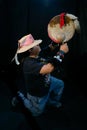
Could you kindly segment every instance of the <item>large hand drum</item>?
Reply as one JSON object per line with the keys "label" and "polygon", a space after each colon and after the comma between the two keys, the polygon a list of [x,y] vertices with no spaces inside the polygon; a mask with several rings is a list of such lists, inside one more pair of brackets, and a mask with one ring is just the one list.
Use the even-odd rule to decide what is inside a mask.
{"label": "large hand drum", "polygon": [[48,35],[53,42],[58,43],[58,44],[63,43],[68,41],[74,36],[75,30],[79,31],[80,29],[80,25],[77,17],[71,14],[66,13],[68,14],[62,13],[59,15],[57,15],[51,19],[48,25],[47,32],[48,30]]}

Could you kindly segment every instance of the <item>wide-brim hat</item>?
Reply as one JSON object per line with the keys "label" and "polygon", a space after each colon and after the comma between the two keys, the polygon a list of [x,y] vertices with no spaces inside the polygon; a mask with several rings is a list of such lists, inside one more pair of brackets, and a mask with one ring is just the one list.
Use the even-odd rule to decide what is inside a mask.
{"label": "wide-brim hat", "polygon": [[30,34],[24,36],[19,40],[18,41],[18,47],[17,54],[20,53],[22,53],[34,47],[35,46],[40,44],[41,42],[42,44],[42,40],[41,39],[37,40],[34,40],[33,36]]}
{"label": "wide-brim hat", "polygon": [[[61,15],[56,15],[56,16],[52,18],[48,24],[47,30],[49,38],[56,43],[61,43],[62,42],[63,43],[69,41],[73,36],[75,32],[75,28],[74,19],[73,19],[69,16],[64,13],[59,14]],[[78,17],[73,17],[76,18]]]}

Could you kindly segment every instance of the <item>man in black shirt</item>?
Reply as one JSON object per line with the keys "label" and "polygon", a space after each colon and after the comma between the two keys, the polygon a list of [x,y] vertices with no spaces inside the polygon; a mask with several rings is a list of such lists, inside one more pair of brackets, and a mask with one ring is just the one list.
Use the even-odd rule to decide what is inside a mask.
{"label": "man in black shirt", "polygon": [[[23,100],[24,106],[30,110],[33,116],[37,116],[43,113],[44,110],[46,105],[52,105],[58,107],[62,106],[61,105],[61,103],[59,102],[63,92],[64,87],[64,83],[63,81],[52,76],[51,77],[51,72],[52,72],[61,64],[63,57],[64,59],[64,54],[68,52],[69,50],[67,43],[64,44],[60,46],[59,50],[57,53],[57,55],[52,58],[48,60],[44,59],[38,56],[40,55],[41,49],[39,45],[42,41],[43,40],[34,40],[33,36],[30,34],[25,36],[19,40],[19,47],[17,53],[17,55],[23,53],[25,53],[29,55],[25,58],[24,59],[22,63],[23,72],[25,83],[26,88],[27,92],[27,96],[25,97],[19,90],[18,92],[18,96]],[[50,44],[48,48],[45,49],[45,52],[51,53],[51,51],[56,47],[52,44]],[[18,63],[17,56],[16,57],[16,63]]]}

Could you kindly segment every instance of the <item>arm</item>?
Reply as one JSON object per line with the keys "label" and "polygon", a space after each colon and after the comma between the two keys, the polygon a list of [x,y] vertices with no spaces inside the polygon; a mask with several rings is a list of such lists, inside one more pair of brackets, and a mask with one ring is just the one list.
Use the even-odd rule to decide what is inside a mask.
{"label": "arm", "polygon": [[46,58],[44,57],[48,58],[46,57],[51,57],[56,54],[59,49],[59,45],[58,47],[59,44],[53,42],[52,41],[49,45],[44,48],[42,48],[42,50],[40,54],[40,56]]}
{"label": "arm", "polygon": [[54,58],[58,59],[61,63],[63,59],[65,55],[65,54],[69,52],[69,48],[67,44],[68,43],[65,43],[61,45],[60,46],[59,52],[58,50],[56,57],[55,55]]}
{"label": "arm", "polygon": [[62,45],[61,45],[59,50],[56,56],[54,56],[54,58],[49,59],[47,64],[43,65],[43,66],[40,71],[40,74],[46,74],[51,73],[54,69],[58,67],[62,61],[62,59],[63,59],[65,54],[68,53],[69,49],[67,43],[66,43]]}
{"label": "arm", "polygon": [[54,69],[54,66],[50,63],[48,63],[44,65],[43,66],[40,71],[40,74],[47,74],[51,73]]}

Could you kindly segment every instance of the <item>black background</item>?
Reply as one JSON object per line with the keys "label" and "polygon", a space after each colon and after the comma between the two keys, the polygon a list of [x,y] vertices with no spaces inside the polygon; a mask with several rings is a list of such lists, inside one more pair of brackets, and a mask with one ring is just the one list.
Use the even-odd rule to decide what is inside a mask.
{"label": "black background", "polygon": [[[17,48],[17,41],[23,36],[30,33],[34,36],[35,39],[42,39],[43,41],[41,47],[48,45],[51,41],[48,36],[47,31],[47,26],[50,20],[50,19],[59,14],[62,12],[67,12],[73,14],[77,16],[80,22],[81,29],[81,33],[79,34],[75,34],[75,35],[71,40],[69,44],[70,51],[69,52],[65,57],[63,66],[65,71],[64,72],[64,79],[69,83],[66,88],[64,98],[66,106],[65,111],[66,111],[66,115],[61,116],[61,113],[59,114],[60,120],[59,124],[60,122],[61,126],[62,118],[63,118],[63,121],[72,122],[72,123],[67,125],[71,125],[70,130],[76,129],[83,130],[87,129],[86,124],[86,114],[87,116],[86,107],[87,99],[86,88],[87,84],[86,79],[87,81],[87,76],[85,76],[87,73],[87,25],[86,27],[87,21],[87,7],[86,0],[55,0],[0,0],[0,79],[6,81],[6,78],[9,84],[6,85],[11,85],[12,82],[15,74],[15,72],[13,68],[9,68],[9,65],[16,52]],[[64,123],[64,130],[66,129],[68,130],[68,128]],[[55,130],[60,128],[61,129],[60,125],[57,129],[57,126],[54,127],[56,128],[51,130]],[[46,116],[48,124],[50,124],[48,120],[50,119]],[[46,130],[45,126],[43,126],[41,121],[41,123],[42,127]],[[3,105],[1,109],[3,109],[5,105]],[[67,118],[67,119],[64,118],[67,114]],[[3,91],[3,96],[4,94],[4,89]],[[52,117],[55,114],[53,113]],[[41,119],[44,121],[44,118]],[[51,119],[52,123],[54,122]],[[7,87],[6,90],[7,92]],[[4,95],[3,97],[4,100]]]}

